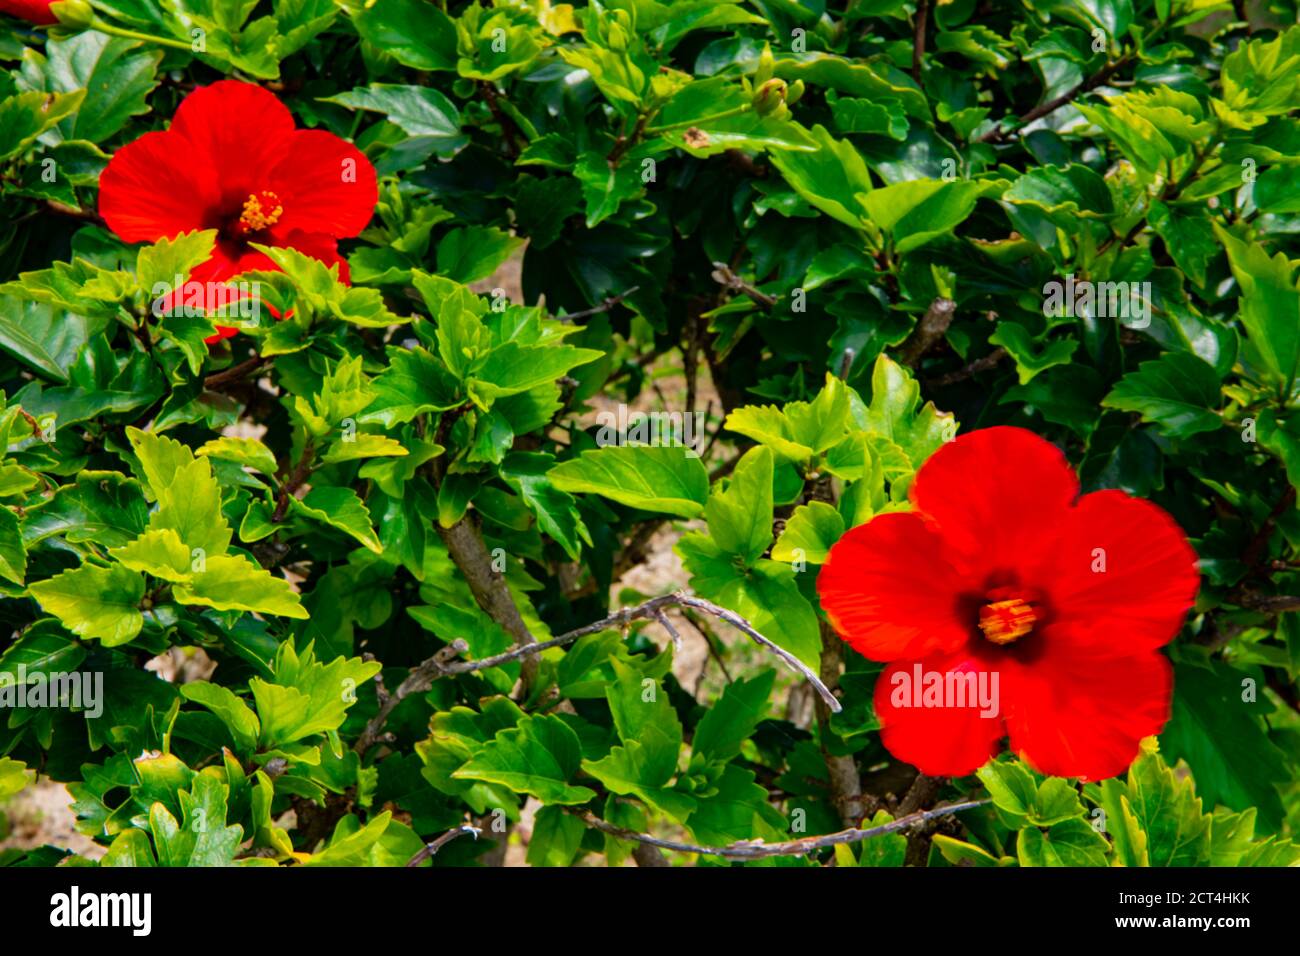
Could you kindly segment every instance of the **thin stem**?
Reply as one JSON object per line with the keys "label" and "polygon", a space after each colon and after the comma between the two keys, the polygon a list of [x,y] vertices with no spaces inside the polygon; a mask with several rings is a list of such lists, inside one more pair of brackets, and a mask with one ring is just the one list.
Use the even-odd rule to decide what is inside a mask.
{"label": "thin stem", "polygon": [[987,799],[953,804],[911,814],[881,825],[866,829],[851,828],[835,833],[770,844],[761,840],[741,841],[721,847],[710,847],[663,839],[610,824],[589,811],[565,807],[565,811],[579,818],[590,827],[620,839],[632,840],[662,849],[720,857],[736,860],[753,860],[779,856],[798,856],[837,845],[859,842],[877,836],[909,829],[933,819],[981,807],[991,802]]}

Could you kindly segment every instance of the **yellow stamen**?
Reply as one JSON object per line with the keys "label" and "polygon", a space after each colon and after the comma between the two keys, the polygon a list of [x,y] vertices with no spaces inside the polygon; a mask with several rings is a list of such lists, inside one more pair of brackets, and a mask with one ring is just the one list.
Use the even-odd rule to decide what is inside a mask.
{"label": "yellow stamen", "polygon": [[283,207],[277,195],[269,190],[250,195],[244,204],[239,220],[240,231],[247,233],[259,232],[277,223],[283,214]]}
{"label": "yellow stamen", "polygon": [[980,609],[979,626],[988,640],[996,644],[1002,645],[1011,643],[1030,632],[1038,618],[1031,605],[1019,598],[991,602]]}

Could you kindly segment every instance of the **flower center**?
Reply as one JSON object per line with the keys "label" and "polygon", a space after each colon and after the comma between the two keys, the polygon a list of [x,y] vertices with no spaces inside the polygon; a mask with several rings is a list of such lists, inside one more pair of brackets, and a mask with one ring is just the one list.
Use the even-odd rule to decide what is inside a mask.
{"label": "flower center", "polygon": [[261,231],[277,223],[283,214],[283,207],[277,194],[271,191],[263,191],[250,195],[245,201],[235,230],[242,235],[247,235]]}
{"label": "flower center", "polygon": [[1027,602],[1019,598],[995,601],[981,606],[979,614],[979,626],[988,640],[999,645],[1009,644],[1029,633],[1038,619],[1033,607]]}

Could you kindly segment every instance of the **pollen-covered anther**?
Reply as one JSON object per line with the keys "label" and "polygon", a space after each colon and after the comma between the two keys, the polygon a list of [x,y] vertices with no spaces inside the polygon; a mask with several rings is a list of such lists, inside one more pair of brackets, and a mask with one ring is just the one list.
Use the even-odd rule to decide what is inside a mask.
{"label": "pollen-covered anther", "polygon": [[277,194],[268,190],[250,195],[244,203],[239,220],[239,230],[247,234],[261,231],[277,223],[283,214],[283,207]]}
{"label": "pollen-covered anther", "polygon": [[1027,602],[1018,598],[992,602],[981,607],[980,612],[979,626],[988,640],[996,644],[1003,645],[1011,643],[1029,633],[1038,619],[1033,607]]}

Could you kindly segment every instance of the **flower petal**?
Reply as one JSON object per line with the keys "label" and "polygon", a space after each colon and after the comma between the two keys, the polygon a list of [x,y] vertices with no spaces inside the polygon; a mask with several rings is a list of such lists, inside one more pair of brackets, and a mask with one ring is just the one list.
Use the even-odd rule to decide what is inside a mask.
{"label": "flower petal", "polygon": [[[892,755],[931,776],[961,776],[975,771],[997,753],[1004,728],[1000,709],[1001,675],[966,653],[933,656],[920,661],[897,662],[886,667],[875,685],[874,708],[882,724],[882,743]],[[928,681],[938,681],[950,691],[940,697],[939,706],[928,705],[924,692]],[[983,685],[987,709],[980,704],[978,688]],[[964,701],[953,692],[965,693]]]}
{"label": "flower petal", "polygon": [[193,154],[185,140],[162,132],[151,132],[116,151],[100,178],[99,210],[110,229],[126,242],[154,241],[197,229],[211,228],[216,224],[208,221],[207,215],[220,196],[215,171],[205,157]]}
{"label": "flower petal", "polygon": [[186,96],[179,106],[169,130],[171,134],[182,136],[193,146],[193,158],[205,160],[216,170],[221,188],[221,214],[227,217],[237,216],[248,196],[267,189],[271,172],[284,156],[290,139],[295,133],[293,117],[288,108],[273,94],[257,85],[233,80],[223,80],[198,89]]}
{"label": "flower petal", "polygon": [[1196,554],[1174,519],[1157,505],[1110,489],[1085,495],[1072,511],[1060,535],[1046,589],[1052,600],[1053,630],[1069,636],[1076,649],[1092,656],[1113,656],[1158,648],[1174,638],[1194,600],[1200,582]]}
{"label": "flower petal", "polygon": [[10,14],[27,20],[32,23],[40,25],[50,25],[59,21],[50,8],[51,0],[0,0],[0,13]]}
{"label": "flower petal", "polygon": [[1097,780],[1122,774],[1137,755],[1141,739],[1159,733],[1170,716],[1173,680],[1172,665],[1158,652],[1145,653],[1118,660],[1071,655],[1067,641],[1050,641],[1042,655],[1028,665],[1008,669],[1004,682],[1005,718],[1012,750],[1043,774]]}
{"label": "flower petal", "polygon": [[1063,454],[1053,445],[1029,431],[1012,427],[995,427],[969,433],[943,445],[921,466],[910,493],[917,511],[935,521],[958,569],[977,586],[987,583],[981,579],[990,574],[1008,574],[1025,580],[1039,564],[1044,550],[1053,546],[1054,529],[1078,494],[1078,481]]}
{"label": "flower petal", "polygon": [[917,658],[938,650],[951,651],[963,646],[971,631],[957,616],[958,581],[944,554],[943,543],[933,527],[915,513],[891,513],[878,516],[844,534],[833,547],[817,581],[821,604],[836,631],[855,649],[870,659],[885,661]]}
{"label": "flower petal", "polygon": [[337,238],[352,237],[361,232],[372,218],[378,197],[376,172],[370,161],[354,146],[329,132],[321,130],[304,130],[295,133],[288,142],[284,157],[271,174],[268,187],[280,197],[284,211],[278,226],[280,230],[324,233]]}

